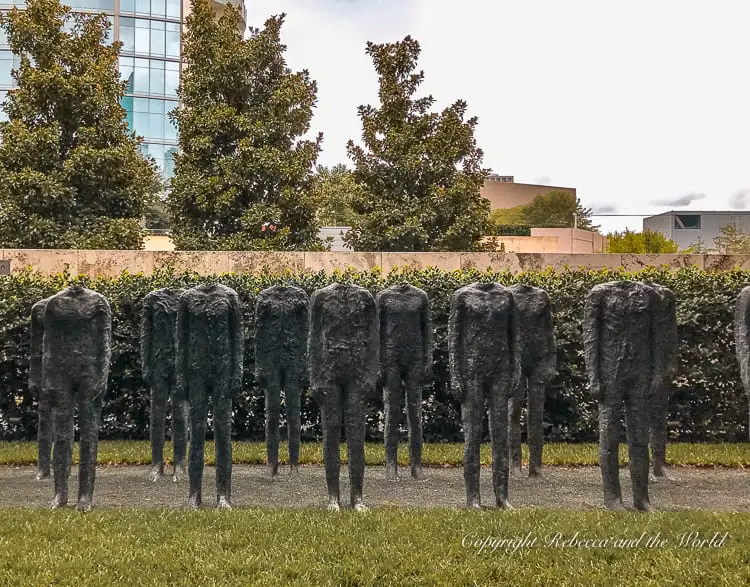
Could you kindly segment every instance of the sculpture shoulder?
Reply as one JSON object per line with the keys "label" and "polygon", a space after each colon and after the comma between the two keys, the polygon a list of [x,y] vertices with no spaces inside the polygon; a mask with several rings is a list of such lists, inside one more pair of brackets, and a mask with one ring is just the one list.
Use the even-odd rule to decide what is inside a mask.
{"label": "sculpture shoulder", "polygon": [[32,320],[37,321],[43,321],[45,311],[46,311],[47,304],[50,298],[46,298],[37,302],[32,306],[31,313]]}

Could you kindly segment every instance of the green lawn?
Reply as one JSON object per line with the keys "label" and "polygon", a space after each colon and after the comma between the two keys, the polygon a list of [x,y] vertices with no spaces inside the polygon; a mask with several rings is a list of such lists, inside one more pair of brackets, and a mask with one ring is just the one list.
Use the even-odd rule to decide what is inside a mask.
{"label": "green lawn", "polygon": [[[365,514],[332,514],[319,510],[238,509],[228,512],[209,510],[196,512],[133,509],[97,511],[84,515],[71,511],[3,510],[0,525],[0,584],[13,586],[64,584],[79,587],[109,585],[570,585],[750,585],[750,514],[714,514],[706,512],[660,513],[652,514],[540,510],[496,511],[378,509]],[[708,540],[716,534],[715,547],[690,548],[679,544],[682,535],[693,532]],[[514,550],[514,544],[500,545],[500,540],[526,537],[526,545]],[[577,540],[610,540],[603,542],[565,546],[577,534]],[[648,539],[665,541],[647,546]]]}
{"label": "green lawn", "polygon": [[[744,468],[750,466],[750,443],[729,443],[715,444],[677,443],[668,445],[667,459],[670,464],[677,466],[717,466],[735,468]],[[581,444],[549,443],[544,448],[544,463],[549,465],[582,466],[598,464],[598,445],[591,443]],[[99,447],[99,463],[104,464],[150,464],[150,450],[148,441],[101,441]],[[463,444],[424,444],[423,459],[425,466],[460,466],[463,458]],[[6,442],[0,444],[0,465],[24,465],[36,463],[36,442]],[[233,442],[233,462],[243,464],[263,464],[265,460],[265,444],[261,442]],[[301,464],[322,464],[322,446],[317,443],[302,444],[300,460]],[[382,444],[370,443],[366,447],[366,461],[368,465],[384,465],[384,449]],[[491,453],[489,445],[483,445],[481,455],[483,465],[491,465]],[[206,445],[206,464],[214,464],[214,445],[209,441]],[[405,466],[408,462],[408,448],[403,444],[399,449],[399,460]],[[627,463],[627,446],[621,445],[621,463]],[[288,457],[287,446],[282,443],[279,457],[284,460]],[[165,458],[171,459],[171,443],[165,445]],[[342,460],[346,461],[346,446],[342,444]],[[528,458],[527,446],[523,445],[524,459]],[[78,459],[77,444],[73,458]]]}

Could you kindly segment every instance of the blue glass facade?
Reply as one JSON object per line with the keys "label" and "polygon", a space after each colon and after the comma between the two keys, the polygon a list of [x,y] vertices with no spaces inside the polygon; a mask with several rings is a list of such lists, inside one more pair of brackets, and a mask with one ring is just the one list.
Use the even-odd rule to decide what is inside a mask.
{"label": "blue glass facade", "polygon": [[[142,151],[153,157],[166,177],[173,175],[173,156],[177,149],[177,130],[168,117],[169,111],[177,107],[177,90],[179,83],[181,46],[182,4],[180,0],[63,0],[65,4],[79,12],[103,12],[110,15],[113,25],[110,35],[112,39],[121,41],[120,74],[122,80],[129,82],[122,102],[130,129],[143,138]],[[4,100],[8,90],[12,88],[11,69],[18,66],[18,58],[10,52],[4,32],[0,31],[0,101]],[[22,0],[0,0],[0,10],[6,10],[15,5],[21,7],[25,4]],[[5,118],[5,113],[0,110],[0,117]]]}

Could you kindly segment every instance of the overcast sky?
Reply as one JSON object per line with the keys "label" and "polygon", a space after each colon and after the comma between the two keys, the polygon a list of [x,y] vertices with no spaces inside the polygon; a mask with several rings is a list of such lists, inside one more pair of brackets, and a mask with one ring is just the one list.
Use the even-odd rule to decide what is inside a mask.
{"label": "overcast sky", "polygon": [[[320,87],[312,131],[325,133],[321,164],[349,163],[344,145],[349,138],[358,140],[362,130],[355,110],[359,104],[377,104],[377,79],[371,62],[364,52],[366,42],[398,41],[409,33],[421,43],[420,67],[426,74],[422,93],[431,93],[441,108],[460,98],[467,100],[470,114],[478,116],[477,141],[485,153],[484,166],[522,182],[575,187],[584,205],[602,213],[651,214],[673,209],[714,210],[750,207],[750,46],[748,40],[749,0],[634,0],[618,3],[584,0],[246,0],[249,24],[259,27],[270,14],[288,13],[283,35],[289,65],[296,70],[307,68]],[[604,229],[641,229],[641,218],[594,218]]]}

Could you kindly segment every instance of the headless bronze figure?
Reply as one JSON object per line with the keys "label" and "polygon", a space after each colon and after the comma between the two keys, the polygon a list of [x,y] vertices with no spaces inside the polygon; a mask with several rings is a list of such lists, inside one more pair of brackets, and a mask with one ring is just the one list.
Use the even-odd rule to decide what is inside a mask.
{"label": "headless bronze figure", "polygon": [[556,375],[557,352],[553,326],[551,302],[546,291],[540,288],[517,283],[509,288],[515,299],[519,317],[519,336],[521,348],[521,375],[518,387],[514,389],[509,408],[510,452],[510,466],[513,471],[521,472],[521,414],[524,395],[528,397],[527,412],[527,441],[529,449],[529,476],[541,475],[543,446],[543,420],[546,389]]}
{"label": "headless bronze figure", "polygon": [[498,508],[511,509],[508,497],[509,458],[508,449],[508,401],[520,377],[521,349],[518,331],[518,311],[511,291],[497,283],[474,283],[456,290],[451,298],[448,341],[452,391],[462,405],[462,420],[465,438],[464,457],[464,473],[468,508],[480,508],[480,445],[482,437],[482,424],[486,403],[489,410],[489,424],[492,449],[492,464],[493,486]]}
{"label": "headless bronze figure", "polygon": [[401,400],[405,390],[411,474],[415,479],[422,479],[422,386],[432,378],[432,331],[429,302],[426,292],[408,284],[397,284],[379,292],[376,297],[380,327],[380,353],[385,413],[385,428],[386,478],[397,479],[397,454],[399,439],[399,423],[401,412]]}

